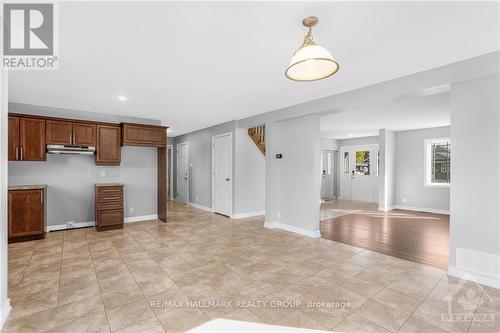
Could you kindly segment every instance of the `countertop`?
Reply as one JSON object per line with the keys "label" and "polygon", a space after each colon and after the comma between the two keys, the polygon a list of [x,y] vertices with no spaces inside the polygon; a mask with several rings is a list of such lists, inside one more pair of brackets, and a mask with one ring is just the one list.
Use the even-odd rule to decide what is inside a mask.
{"label": "countertop", "polygon": [[124,184],[122,183],[94,183],[95,187],[101,187],[118,186],[124,186]]}
{"label": "countertop", "polygon": [[16,185],[8,186],[8,190],[28,190],[41,189],[45,190],[47,187],[47,185],[45,184],[40,184],[36,185]]}

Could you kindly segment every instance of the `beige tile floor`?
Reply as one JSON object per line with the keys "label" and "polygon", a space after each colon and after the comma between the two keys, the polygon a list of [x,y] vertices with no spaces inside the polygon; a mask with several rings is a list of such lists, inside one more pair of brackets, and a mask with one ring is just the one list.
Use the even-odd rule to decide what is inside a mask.
{"label": "beige tile floor", "polygon": [[[285,231],[264,229],[262,218],[233,220],[177,204],[169,204],[169,223],[150,221],[127,224],[123,230],[97,233],[93,228],[51,233],[43,240],[9,245],[9,290],[13,308],[3,332],[182,332],[215,318],[260,322],[280,325],[349,332],[500,332],[500,291],[448,277],[444,271],[324,239],[310,239]],[[457,322],[446,322],[441,315],[454,314]]]}

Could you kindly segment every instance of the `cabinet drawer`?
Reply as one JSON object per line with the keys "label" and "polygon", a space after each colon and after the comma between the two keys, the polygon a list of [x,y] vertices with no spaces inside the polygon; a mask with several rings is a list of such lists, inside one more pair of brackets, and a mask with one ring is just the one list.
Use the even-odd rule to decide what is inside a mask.
{"label": "cabinet drawer", "polygon": [[123,188],[121,187],[108,187],[104,188],[98,188],[97,191],[97,202],[95,203],[101,203],[119,201],[123,201]]}
{"label": "cabinet drawer", "polygon": [[119,209],[123,210],[123,202],[105,202],[101,203],[97,203],[97,211],[106,210],[115,210]]}
{"label": "cabinet drawer", "polygon": [[98,226],[105,226],[118,225],[123,224],[124,220],[124,216],[123,209],[118,209],[114,210],[109,210],[99,211],[97,212],[97,216]]}

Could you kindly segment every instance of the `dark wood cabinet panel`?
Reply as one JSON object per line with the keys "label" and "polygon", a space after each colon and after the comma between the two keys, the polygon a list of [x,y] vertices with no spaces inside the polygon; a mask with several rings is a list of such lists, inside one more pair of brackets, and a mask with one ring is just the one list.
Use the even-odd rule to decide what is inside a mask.
{"label": "dark wood cabinet panel", "polygon": [[20,117],[19,126],[19,136],[20,144],[19,159],[26,161],[46,161],[46,156],[45,129],[46,127],[45,120],[41,119]]}
{"label": "dark wood cabinet panel", "polygon": [[37,236],[37,238],[43,238],[45,230],[44,229],[44,190],[9,190],[8,195],[8,236],[10,242],[15,241],[16,238],[23,238]]}
{"label": "dark wood cabinet panel", "polygon": [[11,161],[15,160],[19,160],[19,146],[20,148],[19,141],[19,117],[15,117],[9,116],[8,119],[8,160]]}
{"label": "dark wood cabinet panel", "polygon": [[46,144],[65,145],[72,145],[72,122],[66,121],[50,120],[46,120]]}
{"label": "dark wood cabinet panel", "polygon": [[119,126],[97,125],[97,134],[96,157],[96,165],[119,165],[121,161],[121,147],[120,142],[121,130]]}
{"label": "dark wood cabinet panel", "polygon": [[96,125],[91,123],[73,123],[73,140],[72,144],[76,145],[87,146],[96,146]]}
{"label": "dark wood cabinet panel", "polygon": [[167,138],[166,127],[161,126],[147,125],[126,123],[122,123],[122,145],[127,146],[144,146],[165,147]]}
{"label": "dark wood cabinet panel", "polygon": [[123,209],[119,209],[115,210],[108,210],[98,211],[97,214],[97,220],[99,221],[98,228],[99,229],[101,229],[101,227],[116,226],[123,226],[124,216]]}
{"label": "dark wood cabinet panel", "polygon": [[123,185],[116,184],[103,186],[96,185],[95,199],[96,205],[96,230],[101,231],[119,228],[123,228],[124,218],[124,196],[123,192],[124,188]]}

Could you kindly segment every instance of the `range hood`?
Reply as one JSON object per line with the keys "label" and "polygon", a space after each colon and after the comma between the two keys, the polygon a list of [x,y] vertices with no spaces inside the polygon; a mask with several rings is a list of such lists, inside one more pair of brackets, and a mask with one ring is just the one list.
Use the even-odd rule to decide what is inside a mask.
{"label": "range hood", "polygon": [[85,155],[94,155],[96,148],[93,146],[81,146],[59,145],[47,145],[47,153],[52,154],[64,154]]}

